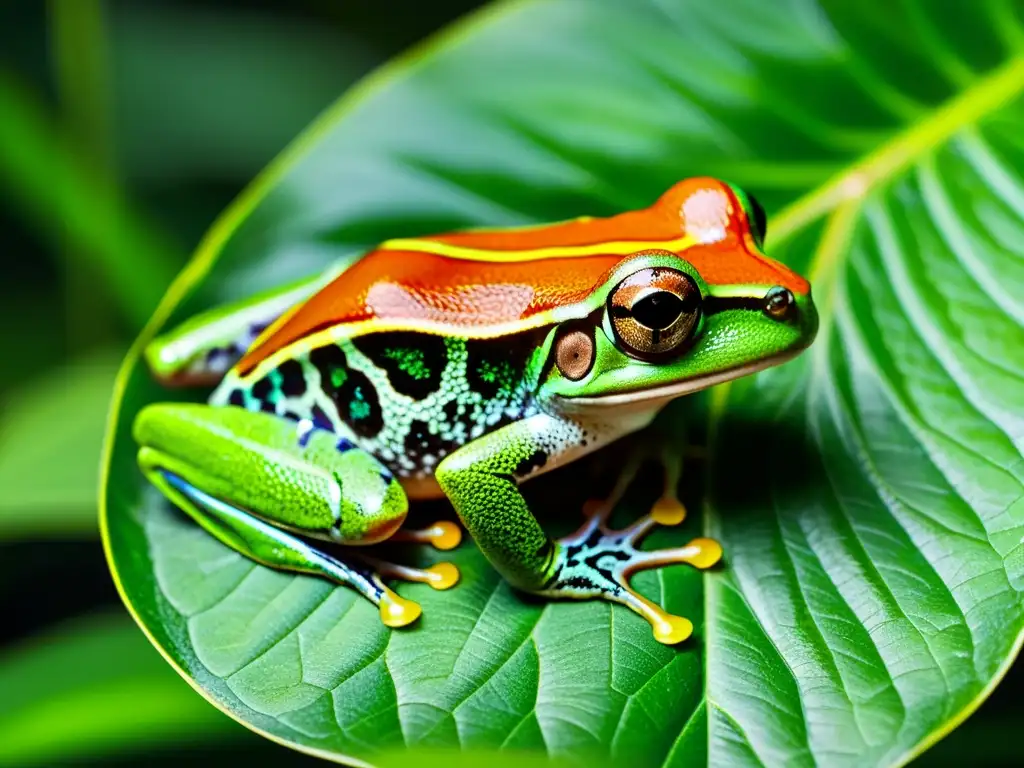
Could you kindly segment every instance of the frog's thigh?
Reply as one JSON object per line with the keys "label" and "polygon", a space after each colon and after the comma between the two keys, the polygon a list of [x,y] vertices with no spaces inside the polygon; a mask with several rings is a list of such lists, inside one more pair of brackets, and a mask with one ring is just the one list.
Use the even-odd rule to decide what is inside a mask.
{"label": "frog's thigh", "polygon": [[503,576],[515,586],[532,591],[542,589],[552,576],[553,543],[529,509],[517,485],[563,454],[576,448],[583,437],[579,426],[545,414],[539,414],[525,420],[506,426],[463,447],[441,462],[435,473],[436,478],[480,549]]}
{"label": "frog's thigh", "polygon": [[286,311],[307,299],[340,272],[339,267],[246,300],[215,308],[192,318],[173,330],[153,340],[145,349],[145,357],[155,377],[164,384],[207,385],[215,385],[242,356],[257,337]]}
{"label": "frog's thigh", "polygon": [[384,622],[397,627],[417,618],[420,609],[388,589],[374,570],[357,560],[343,560],[325,554],[282,528],[342,543],[370,543],[387,537],[401,525],[408,505],[398,483],[373,458],[330,433],[318,430],[301,437],[293,423],[269,414],[191,404],[160,404],[146,407],[136,419],[134,431],[140,445],[139,464],[149,480],[171,500],[217,538],[240,553],[266,565],[285,570],[315,574],[352,587],[381,607]]}

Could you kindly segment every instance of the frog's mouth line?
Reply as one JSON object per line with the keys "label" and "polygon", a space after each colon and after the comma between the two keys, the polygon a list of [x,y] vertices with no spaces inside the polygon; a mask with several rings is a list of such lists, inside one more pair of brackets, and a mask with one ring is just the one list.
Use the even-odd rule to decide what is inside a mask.
{"label": "frog's mouth line", "polygon": [[630,406],[649,408],[660,401],[666,403],[671,400],[692,393],[785,363],[799,355],[806,348],[802,346],[795,349],[788,350],[776,356],[712,374],[707,376],[645,390],[630,390],[608,395],[593,397],[569,397],[559,396],[560,403],[565,411],[604,406],[626,409]]}

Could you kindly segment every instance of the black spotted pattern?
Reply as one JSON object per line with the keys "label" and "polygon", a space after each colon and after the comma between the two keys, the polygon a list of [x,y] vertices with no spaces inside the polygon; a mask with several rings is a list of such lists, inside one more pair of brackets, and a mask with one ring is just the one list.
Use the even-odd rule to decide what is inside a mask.
{"label": "black spotted pattern", "polygon": [[531,356],[543,338],[546,328],[497,339],[466,340],[467,363],[466,368],[466,378],[472,390],[479,393],[486,399],[492,399],[504,392],[510,392],[521,380]]}
{"label": "black spotted pattern", "polygon": [[375,387],[363,373],[349,368],[345,354],[336,344],[329,344],[314,350],[310,353],[309,360],[319,370],[323,390],[333,401],[342,420],[360,437],[372,438],[383,429],[383,414]]}
{"label": "black spotted pattern", "polygon": [[337,388],[334,383],[336,375],[341,376],[347,369],[347,359],[343,351],[335,344],[328,344],[310,351],[309,360],[319,372],[321,379],[321,386],[326,393],[331,394]]}
{"label": "black spotted pattern", "polygon": [[314,404],[311,411],[311,418],[314,428],[327,431],[334,431],[333,424],[328,416],[319,405]]}
{"label": "black spotted pattern", "polygon": [[514,475],[519,478],[523,478],[540,469],[547,463],[548,458],[548,454],[544,451],[540,449],[535,449],[532,454],[521,459],[513,471]]}
{"label": "black spotted pattern", "polygon": [[445,419],[445,423],[452,425],[457,423],[461,414],[459,411],[460,405],[458,401],[454,399],[448,401],[443,408],[443,414]]}
{"label": "black spotted pattern", "polygon": [[300,397],[306,392],[306,382],[303,367],[299,362],[293,359],[289,359],[279,366],[277,370],[280,380],[280,388],[283,395],[287,397]]}
{"label": "black spotted pattern", "polygon": [[260,410],[269,413],[276,413],[276,406],[273,395],[276,389],[270,373],[253,384],[250,390],[251,397],[255,400],[258,405]]}
{"label": "black spotted pattern", "polygon": [[251,390],[251,395],[255,398],[262,401],[269,398],[274,388],[274,386],[269,376],[265,376],[252,385]]}
{"label": "black spotted pattern", "polygon": [[256,323],[250,325],[238,338],[221,347],[210,348],[205,354],[205,368],[212,370],[218,370],[223,367],[229,367],[236,364],[253,342],[267,327],[268,323]]}
{"label": "black spotted pattern", "polygon": [[448,357],[443,337],[434,335],[411,332],[388,332],[363,335],[351,340],[355,347],[378,367],[386,372],[391,386],[396,392],[418,400],[424,399],[439,389],[443,372],[448,362]]}
{"label": "black spotted pattern", "polygon": [[436,434],[431,433],[427,422],[422,420],[413,420],[404,441],[404,449],[407,456],[415,461],[418,466],[422,466],[422,459],[429,456],[435,459],[445,455],[457,446]]}
{"label": "black spotted pattern", "polygon": [[359,436],[369,438],[376,436],[384,427],[383,414],[376,390],[372,383],[361,371],[349,370],[344,384],[338,389],[336,398],[339,414],[345,423]]}

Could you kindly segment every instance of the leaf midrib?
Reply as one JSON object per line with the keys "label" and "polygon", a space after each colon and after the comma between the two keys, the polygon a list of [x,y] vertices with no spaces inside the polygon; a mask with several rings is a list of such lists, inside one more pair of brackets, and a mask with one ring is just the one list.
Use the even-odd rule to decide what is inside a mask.
{"label": "leaf midrib", "polygon": [[[874,188],[892,179],[923,155],[941,144],[963,128],[977,122],[1005,104],[1024,91],[1024,55],[1015,55],[1002,65],[979,77],[973,84],[891,137],[874,151],[856,160],[818,187],[785,208],[772,222],[771,245],[777,247],[822,217],[832,212],[843,203],[862,199]],[[812,262],[811,274],[821,268],[819,264]]]}

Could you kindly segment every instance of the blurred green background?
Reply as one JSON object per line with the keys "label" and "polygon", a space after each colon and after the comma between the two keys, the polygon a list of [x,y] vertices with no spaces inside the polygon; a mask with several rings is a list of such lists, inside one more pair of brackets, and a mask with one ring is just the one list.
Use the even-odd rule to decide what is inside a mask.
{"label": "blurred green background", "polygon": [[[315,116],[364,73],[480,4],[474,0],[248,0],[224,3],[213,0],[1,0],[0,15],[0,344],[0,651],[0,765],[56,764],[169,765],[186,759],[232,764],[268,760],[288,766],[315,762],[251,735],[205,702],[165,664],[124,612],[110,580],[96,531],[96,479],[107,404],[119,360],[206,228],[243,186]],[[919,761],[931,765],[1012,764],[1022,673],[1018,668],[968,723]]]}

